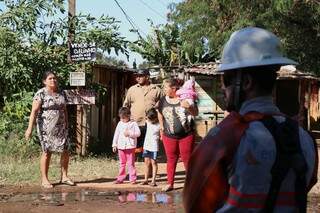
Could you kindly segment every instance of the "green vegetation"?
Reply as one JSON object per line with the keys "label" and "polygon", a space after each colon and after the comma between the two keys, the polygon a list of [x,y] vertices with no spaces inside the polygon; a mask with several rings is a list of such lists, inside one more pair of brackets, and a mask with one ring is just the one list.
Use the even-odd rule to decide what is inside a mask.
{"label": "green vegetation", "polygon": [[283,48],[289,56],[300,63],[302,70],[312,72],[319,74],[320,58],[320,52],[315,48],[320,42],[320,6],[319,1],[311,0],[249,0],[189,0],[171,6],[172,10],[170,17],[171,21],[179,26],[182,43],[181,48],[192,55],[198,55],[202,57],[196,59],[201,62],[207,60],[208,58],[212,61],[219,58],[223,45],[229,37],[234,31],[246,26],[256,26],[265,28],[270,30],[280,37],[283,44]]}
{"label": "green vegetation", "polygon": [[154,31],[145,38],[140,37],[134,44],[132,49],[138,52],[152,65],[157,65],[164,66],[182,64],[186,65],[189,64],[205,62],[213,62],[219,59],[224,44],[233,32],[247,26],[255,26],[265,28],[273,32],[280,37],[285,51],[289,57],[299,62],[301,70],[320,74],[320,53],[316,48],[320,42],[320,5],[319,1],[311,0],[250,0],[190,0],[179,3],[170,5],[169,24],[156,26],[152,25]]}

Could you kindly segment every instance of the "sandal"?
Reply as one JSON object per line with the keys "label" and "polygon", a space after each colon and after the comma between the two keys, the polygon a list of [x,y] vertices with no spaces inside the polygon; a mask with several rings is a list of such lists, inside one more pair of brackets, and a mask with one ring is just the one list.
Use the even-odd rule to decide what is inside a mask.
{"label": "sandal", "polygon": [[164,192],[168,192],[173,190],[174,189],[172,185],[166,185],[166,186],[162,188],[163,193]]}
{"label": "sandal", "polygon": [[42,182],[41,187],[45,189],[49,189],[53,188],[53,185],[50,183],[43,183]]}
{"label": "sandal", "polygon": [[150,186],[155,187],[158,185],[154,182],[151,182]]}
{"label": "sandal", "polygon": [[148,185],[148,181],[144,181],[139,184],[141,185]]}
{"label": "sandal", "polygon": [[70,186],[75,186],[75,183],[69,179],[65,180],[62,181],[61,179],[60,184],[64,184]]}

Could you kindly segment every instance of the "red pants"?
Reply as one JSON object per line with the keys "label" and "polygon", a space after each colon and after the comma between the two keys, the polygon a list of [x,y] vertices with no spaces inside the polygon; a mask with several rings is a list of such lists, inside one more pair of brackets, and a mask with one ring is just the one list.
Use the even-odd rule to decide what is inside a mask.
{"label": "red pants", "polygon": [[187,170],[187,166],[189,161],[190,156],[192,152],[194,144],[194,135],[192,134],[180,139],[171,138],[164,135],[162,137],[163,142],[167,159],[167,183],[173,186],[174,182],[174,178],[177,162],[180,154],[182,160],[184,164],[185,169]]}

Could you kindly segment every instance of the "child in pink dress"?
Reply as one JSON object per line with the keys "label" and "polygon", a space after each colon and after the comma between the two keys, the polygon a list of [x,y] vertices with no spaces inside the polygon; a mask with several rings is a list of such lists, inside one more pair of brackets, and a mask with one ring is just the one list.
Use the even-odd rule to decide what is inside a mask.
{"label": "child in pink dress", "polygon": [[187,80],[180,89],[176,91],[176,95],[178,96],[180,100],[186,100],[190,105],[194,105],[195,101],[198,97],[197,98],[197,93],[195,91],[195,81],[191,79],[189,80]]}
{"label": "child in pink dress", "polygon": [[114,135],[113,139],[112,148],[114,153],[118,151],[120,165],[118,177],[114,183],[119,184],[123,183],[123,182],[126,177],[126,164],[128,164],[129,175],[129,179],[132,184],[135,184],[137,178],[135,166],[135,150],[137,143],[137,139],[140,135],[140,130],[136,122],[130,120],[130,112],[129,108],[125,107],[121,107],[119,110],[119,114],[120,120],[117,125]]}

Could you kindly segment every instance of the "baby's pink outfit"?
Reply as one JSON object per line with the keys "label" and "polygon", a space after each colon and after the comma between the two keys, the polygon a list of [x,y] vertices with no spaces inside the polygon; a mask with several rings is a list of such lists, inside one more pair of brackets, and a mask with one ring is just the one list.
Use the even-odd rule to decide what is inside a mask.
{"label": "baby's pink outfit", "polygon": [[194,87],[195,89],[195,81],[193,80],[187,80],[180,89],[176,91],[176,95],[178,96],[180,100],[186,100],[191,104],[192,104],[195,102],[193,101],[197,99],[197,92],[196,94]]}

